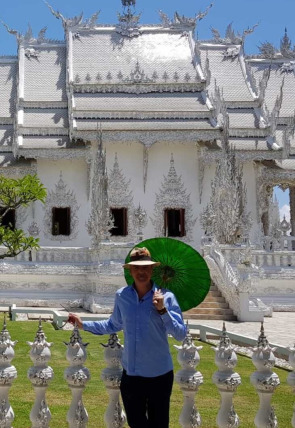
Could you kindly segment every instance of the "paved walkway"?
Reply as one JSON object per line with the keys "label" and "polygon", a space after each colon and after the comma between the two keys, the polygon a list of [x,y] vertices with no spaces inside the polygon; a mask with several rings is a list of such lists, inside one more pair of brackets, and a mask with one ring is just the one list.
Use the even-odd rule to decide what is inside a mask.
{"label": "paved walkway", "polygon": [[[271,343],[280,345],[284,347],[290,346],[294,346],[295,340],[295,332],[294,328],[295,322],[295,312],[273,312],[273,317],[264,317],[264,326],[265,334],[269,342]],[[254,339],[257,339],[260,333],[260,328],[261,326],[259,322],[248,322],[226,321],[225,323],[227,331],[244,336],[250,337]],[[223,325],[223,320],[188,320],[190,325],[195,324],[199,324],[208,326],[219,329],[222,329]]]}

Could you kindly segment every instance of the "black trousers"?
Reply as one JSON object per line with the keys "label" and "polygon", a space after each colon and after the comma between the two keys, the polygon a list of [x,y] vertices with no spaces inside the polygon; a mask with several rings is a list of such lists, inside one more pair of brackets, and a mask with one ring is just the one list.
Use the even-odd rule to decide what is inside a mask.
{"label": "black trousers", "polygon": [[169,414],[170,398],[172,390],[174,376],[172,371],[160,376],[151,378],[136,376],[129,376],[124,369],[123,372],[120,389],[128,423],[130,428],[169,428]]}

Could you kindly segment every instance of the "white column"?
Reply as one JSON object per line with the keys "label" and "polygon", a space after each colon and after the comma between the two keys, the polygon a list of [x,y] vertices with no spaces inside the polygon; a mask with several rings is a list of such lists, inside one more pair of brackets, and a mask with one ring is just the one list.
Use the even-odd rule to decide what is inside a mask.
{"label": "white column", "polygon": [[[289,373],[287,380],[288,384],[293,388],[293,392],[295,393],[295,347],[291,348],[288,348],[290,352],[289,357],[289,362],[292,368],[293,368],[293,372]],[[293,428],[295,428],[295,406],[294,404],[293,411],[293,415],[291,423]]]}
{"label": "white column", "polygon": [[107,366],[102,372],[101,377],[105,385],[109,395],[109,404],[104,416],[105,426],[108,428],[122,428],[126,421],[126,417],[119,400],[120,392],[120,386],[122,374],[121,362],[123,346],[121,345],[117,334],[111,334],[107,345],[101,345],[105,347],[104,356]]}
{"label": "white column", "polygon": [[52,346],[52,343],[48,343],[42,327],[41,319],[40,319],[37,333],[34,342],[26,342],[31,346],[30,357],[34,364],[35,365],[28,370],[28,377],[34,387],[36,398],[30,414],[31,426],[33,428],[48,428],[51,418],[51,414],[46,402],[45,394],[49,384],[53,377],[53,369],[47,364],[51,357],[50,347]]}
{"label": "white column", "polygon": [[274,409],[271,405],[271,398],[276,388],[280,383],[278,375],[271,370],[275,364],[275,357],[273,353],[277,348],[271,348],[264,333],[263,323],[261,323],[261,331],[256,348],[252,348],[253,353],[252,358],[253,363],[258,370],[252,374],[250,379],[257,391],[260,401],[260,405],[254,421],[256,428],[265,428],[270,427],[274,428],[278,427],[278,424]]}
{"label": "white column", "polygon": [[14,413],[9,401],[8,394],[13,382],[17,377],[17,372],[15,367],[10,364],[15,355],[14,351],[14,347],[17,341],[12,341],[9,333],[6,327],[6,317],[5,315],[4,320],[3,328],[0,334],[0,346],[1,350],[0,357],[0,371],[1,375],[0,380],[0,416],[1,426],[6,428],[10,428],[14,419]]}
{"label": "white column", "polygon": [[193,344],[191,336],[188,329],[187,335],[181,346],[173,345],[178,351],[178,360],[182,368],[176,373],[175,380],[179,384],[184,396],[184,403],[179,420],[181,427],[186,428],[195,428],[201,425],[201,418],[195,403],[195,395],[197,394],[199,387],[203,382],[203,377],[201,373],[194,368],[200,363],[200,357],[198,351],[202,349],[203,346],[197,347]]}
{"label": "white column", "polygon": [[[290,207],[290,216],[291,232],[291,236],[295,236],[295,186],[290,186],[289,189]],[[294,245],[293,248],[295,251]]]}
{"label": "white column", "polygon": [[89,344],[83,343],[77,326],[75,326],[69,343],[65,343],[67,346],[67,350],[66,357],[70,364],[70,366],[64,371],[64,376],[72,393],[72,401],[67,416],[67,421],[69,425],[69,428],[86,428],[88,421],[88,414],[84,406],[82,399],[82,394],[86,384],[90,378],[89,370],[83,366],[87,358],[86,346]]}
{"label": "white column", "polygon": [[216,422],[219,428],[231,428],[239,426],[239,418],[234,409],[233,402],[233,396],[237,388],[241,383],[241,378],[237,372],[236,374],[233,370],[237,363],[237,356],[235,352],[236,348],[232,344],[227,334],[225,327],[225,323],[223,323],[223,332],[220,338],[219,346],[213,348],[215,352],[215,362],[219,370],[215,372],[212,379],[219,391],[221,396],[221,405],[216,420]]}

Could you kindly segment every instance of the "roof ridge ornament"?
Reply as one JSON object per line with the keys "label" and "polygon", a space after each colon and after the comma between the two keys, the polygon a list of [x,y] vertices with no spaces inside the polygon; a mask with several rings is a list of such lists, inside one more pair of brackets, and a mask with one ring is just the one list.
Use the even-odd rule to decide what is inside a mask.
{"label": "roof ridge ornament", "polygon": [[[35,37],[34,37],[31,25],[29,24],[28,23],[28,28],[25,34],[20,33],[16,30],[10,28],[5,22],[1,21],[1,22],[6,29],[10,34],[14,35],[19,43],[24,42],[28,43],[29,44],[38,44],[55,42],[56,43],[60,43],[59,41],[48,39],[45,38],[45,34],[47,30],[46,26],[41,29],[38,34],[37,38]],[[31,56],[35,56],[33,55],[31,54]]]}
{"label": "roof ridge ornament", "polygon": [[176,11],[172,20],[161,10],[159,10],[159,12],[160,18],[164,27],[177,28],[188,27],[195,28],[197,21],[201,20],[206,16],[213,5],[213,3],[211,3],[206,9],[204,12],[200,12],[193,17],[192,18],[186,17],[183,14],[182,16]]}
{"label": "roof ridge ornament", "polygon": [[83,13],[82,11],[80,15],[75,16],[72,18],[65,18],[59,11],[55,11],[51,5],[46,1],[44,0],[44,2],[47,6],[51,12],[57,19],[61,19],[63,27],[66,31],[69,28],[79,26],[83,28],[92,28],[96,26],[98,17],[100,12],[100,11],[95,12],[90,18],[83,21]]}
{"label": "roof ridge ornament", "polygon": [[[118,17],[119,23],[116,28],[116,32],[120,34],[124,37],[132,38],[134,37],[138,37],[141,33],[140,29],[138,24],[141,16],[141,13],[136,16],[135,11],[136,0],[121,0],[123,7],[123,14],[118,13]],[[134,10],[130,9],[132,5]]]}
{"label": "roof ridge ornament", "polygon": [[215,28],[211,27],[211,31],[213,36],[214,42],[220,44],[230,44],[243,45],[245,41],[245,39],[249,34],[253,33],[255,29],[259,24],[260,23],[258,23],[252,26],[254,27],[249,27],[242,32],[244,33],[240,34],[239,32],[235,32],[235,31],[232,26],[231,22],[227,27],[226,29],[225,36],[226,37],[222,38],[219,31]]}

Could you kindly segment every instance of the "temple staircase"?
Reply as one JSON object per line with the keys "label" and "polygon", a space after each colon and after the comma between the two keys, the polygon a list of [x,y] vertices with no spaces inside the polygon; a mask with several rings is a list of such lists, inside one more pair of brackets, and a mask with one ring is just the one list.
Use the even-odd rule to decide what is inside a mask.
{"label": "temple staircase", "polygon": [[230,309],[228,304],[218,289],[216,285],[212,282],[210,289],[206,297],[202,303],[195,308],[191,309],[183,314],[184,318],[188,319],[216,320],[236,321],[237,317],[233,313],[232,309]]}

